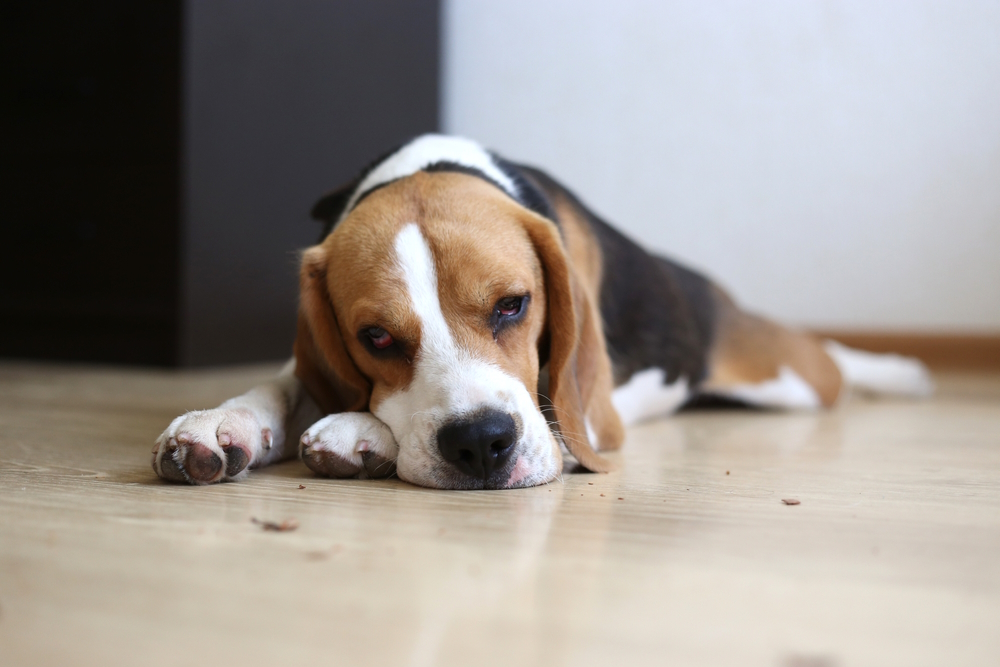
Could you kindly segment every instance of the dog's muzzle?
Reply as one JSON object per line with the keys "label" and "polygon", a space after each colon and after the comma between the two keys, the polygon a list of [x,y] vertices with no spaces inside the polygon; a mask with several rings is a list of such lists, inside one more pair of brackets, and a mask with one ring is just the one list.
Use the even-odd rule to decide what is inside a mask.
{"label": "dog's muzzle", "polygon": [[437,438],[438,448],[443,458],[463,474],[476,479],[486,481],[496,472],[507,467],[518,440],[518,430],[515,420],[510,414],[494,409],[484,409],[444,424],[438,431]]}

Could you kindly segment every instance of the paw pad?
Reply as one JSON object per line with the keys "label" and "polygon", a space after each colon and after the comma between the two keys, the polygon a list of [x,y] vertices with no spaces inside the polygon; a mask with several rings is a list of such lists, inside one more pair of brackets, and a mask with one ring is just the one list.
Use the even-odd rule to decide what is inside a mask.
{"label": "paw pad", "polygon": [[255,416],[246,409],[220,409],[192,412],[177,418],[159,438],[153,452],[153,468],[160,477],[169,481],[199,484],[207,484],[237,477],[254,464],[254,457],[269,448],[274,438],[269,428],[261,428]]}

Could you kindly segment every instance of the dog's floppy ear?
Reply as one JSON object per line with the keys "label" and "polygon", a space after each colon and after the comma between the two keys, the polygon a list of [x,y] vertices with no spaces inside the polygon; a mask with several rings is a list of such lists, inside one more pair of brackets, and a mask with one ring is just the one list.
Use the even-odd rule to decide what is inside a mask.
{"label": "dog's floppy ear", "polygon": [[296,360],[296,374],[321,409],[327,413],[366,410],[370,397],[371,385],[354,364],[344,343],[327,287],[327,272],[328,260],[326,250],[320,245],[307,249],[303,255],[300,276],[300,302],[297,335],[294,348]]}
{"label": "dog's floppy ear", "polygon": [[589,443],[586,419],[588,414],[600,449],[618,449],[625,434],[620,420],[611,403],[612,380],[599,315],[593,300],[576,277],[555,224],[539,216],[529,214],[525,226],[543,266],[546,288],[549,349],[549,395],[563,439],[568,449],[583,466],[594,472],[607,472],[613,469],[612,464],[595,452]]}

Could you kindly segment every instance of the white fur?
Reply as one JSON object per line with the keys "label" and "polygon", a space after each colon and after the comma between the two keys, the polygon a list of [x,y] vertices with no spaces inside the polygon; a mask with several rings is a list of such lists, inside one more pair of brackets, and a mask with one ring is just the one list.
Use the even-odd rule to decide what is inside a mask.
{"label": "white fur", "polygon": [[340,220],[347,216],[364,194],[379,186],[404,177],[412,175],[433,164],[440,162],[451,162],[480,171],[498,184],[511,196],[516,199],[519,193],[515,182],[496,165],[491,155],[477,143],[467,139],[435,134],[426,134],[414,140],[387,158],[367,174],[349,199]]}
{"label": "white fur", "polygon": [[923,364],[916,359],[893,354],[878,354],[849,348],[833,341],[825,341],[826,350],[838,367],[846,384],[866,391],[907,396],[922,397],[931,395],[935,387],[929,372]]}
{"label": "white fur", "polygon": [[369,451],[384,459],[395,460],[398,453],[398,447],[390,430],[384,423],[368,412],[349,412],[331,414],[321,419],[308,428],[301,438],[302,448],[331,453],[360,469],[363,468],[363,453]]}
{"label": "white fur", "polygon": [[191,411],[174,419],[157,440],[153,452],[153,467],[157,474],[162,476],[162,462],[165,456],[170,456],[177,463],[188,482],[195,484],[217,482],[225,478],[225,464],[221,467],[217,476],[213,480],[199,481],[191,478],[183,466],[188,453],[188,447],[176,439],[182,435],[191,442],[200,444],[215,453],[224,464],[227,458],[218,441],[218,432],[223,428],[248,445],[253,458],[257,458],[263,450],[261,434],[262,430],[252,413],[218,408],[210,410]]}
{"label": "white fur", "polygon": [[591,423],[589,417],[585,417],[585,425],[589,446],[590,444],[591,448],[597,450],[598,444],[598,437],[596,432]]}
{"label": "white fur", "polygon": [[786,366],[781,366],[777,378],[754,384],[736,385],[719,389],[713,388],[710,393],[738,400],[757,407],[799,409],[818,409],[821,405],[821,401],[815,390],[793,370]]}
{"label": "white fur", "polygon": [[553,479],[559,473],[558,462],[554,456],[552,434],[523,383],[491,364],[476,358],[456,344],[441,307],[434,261],[429,247],[416,224],[411,223],[400,230],[395,242],[396,261],[414,311],[421,324],[420,348],[415,356],[413,379],[409,386],[383,400],[372,412],[389,427],[399,445],[397,471],[400,478],[423,486],[440,487],[446,483],[440,477],[441,471],[449,468],[436,447],[436,433],[444,423],[485,407],[497,409],[520,417],[522,432],[513,456],[519,457],[517,486],[529,486]]}
{"label": "white fur", "polygon": [[664,384],[665,372],[659,368],[649,368],[636,373],[624,384],[615,389],[612,395],[612,402],[623,422],[627,426],[649,419],[667,415],[677,410],[690,396],[687,378],[680,377],[670,385]]}
{"label": "white fur", "polygon": [[225,434],[249,449],[250,460],[246,468],[233,478],[238,479],[245,477],[249,469],[270,464],[289,455],[290,448],[285,447],[290,436],[293,446],[300,430],[320,416],[319,410],[305,392],[294,374],[296,361],[290,360],[275,379],[227,401],[215,409],[193,411],[176,418],[158,438],[153,453],[153,466],[157,474],[162,474],[161,462],[167,450],[184,473],[183,462],[187,453],[186,446],[179,442],[178,436],[184,435],[184,439],[202,445],[219,456],[224,465],[214,482],[229,478],[224,473],[227,457],[218,440],[219,436]]}

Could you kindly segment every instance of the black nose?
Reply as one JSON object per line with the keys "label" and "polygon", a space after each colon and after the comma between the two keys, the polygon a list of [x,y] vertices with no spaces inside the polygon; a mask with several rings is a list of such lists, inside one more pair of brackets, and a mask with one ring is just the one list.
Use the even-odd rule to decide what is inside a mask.
{"label": "black nose", "polygon": [[473,415],[447,423],[439,429],[437,436],[438,447],[444,459],[469,476],[486,480],[494,470],[501,468],[505,464],[514,448],[517,437],[515,422],[509,414],[490,409],[478,412]]}

